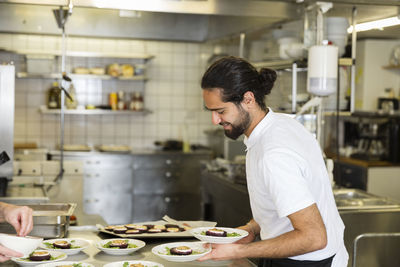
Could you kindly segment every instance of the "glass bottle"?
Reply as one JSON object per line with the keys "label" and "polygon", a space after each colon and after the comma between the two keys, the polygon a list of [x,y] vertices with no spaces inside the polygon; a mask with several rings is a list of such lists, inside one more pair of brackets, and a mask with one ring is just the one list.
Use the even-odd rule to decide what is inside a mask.
{"label": "glass bottle", "polygon": [[65,102],[67,109],[76,109],[78,105],[78,103],[76,97],[76,91],[73,84],[71,82],[71,84],[68,91],[69,91],[69,95],[71,96],[72,100],[71,100],[67,97],[65,98]]}
{"label": "glass bottle", "polygon": [[50,109],[60,109],[61,107],[61,90],[59,87],[59,86],[58,82],[53,82],[52,87],[48,90],[47,99],[47,107]]}

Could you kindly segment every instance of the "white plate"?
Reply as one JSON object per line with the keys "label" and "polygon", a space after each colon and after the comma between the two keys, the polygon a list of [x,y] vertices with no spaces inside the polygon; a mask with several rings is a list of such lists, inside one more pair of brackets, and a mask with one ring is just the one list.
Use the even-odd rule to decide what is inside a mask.
{"label": "white plate", "polygon": [[38,265],[37,267],[54,267],[62,265],[67,265],[80,264],[81,267],[94,267],[94,265],[87,263],[75,261],[61,261],[59,262],[47,263]]}
{"label": "white plate", "polygon": [[[77,254],[82,250],[88,248],[90,244],[88,241],[82,239],[74,238],[65,238],[63,239],[54,239],[46,240],[41,243],[39,247],[43,249],[45,249],[49,251],[56,251],[63,252],[68,255],[73,255]],[[56,248],[50,248],[44,243],[50,243],[52,244],[57,241],[67,241],[71,243],[71,245],[78,246],[81,248],[60,249]]]}
{"label": "white plate", "polygon": [[[132,239],[116,238],[114,239],[108,239],[102,240],[96,243],[96,247],[101,250],[105,252],[106,254],[115,255],[127,255],[135,251],[136,251],[145,246],[145,242],[141,241],[142,240]],[[114,240],[127,240],[128,242],[128,244],[133,244],[137,246],[136,248],[115,249],[109,248],[104,248],[103,245]]]}
{"label": "white plate", "polygon": [[[208,243],[202,242],[176,242],[174,243],[168,243],[160,245],[153,247],[152,252],[154,254],[166,260],[176,262],[184,262],[193,261],[205,255],[210,252],[211,252],[211,246],[209,243],[207,247],[203,247]],[[172,248],[177,247],[180,246],[185,246],[190,247],[193,251],[197,252],[197,254],[185,255],[169,255],[167,254],[168,252],[167,248]]]}
{"label": "white plate", "polygon": [[135,260],[135,261],[122,261],[109,263],[103,266],[104,267],[123,267],[124,263],[126,262],[129,264],[128,266],[131,264],[141,264],[145,266],[146,267],[163,267],[165,266],[161,264],[156,262],[148,261]]}
{"label": "white plate", "polygon": [[[50,255],[55,258],[58,258],[54,260],[41,261],[37,261],[23,260],[25,258],[11,258],[11,260],[22,266],[33,266],[41,264],[46,263],[58,262],[63,260],[68,257],[67,256],[65,253],[56,251],[49,251]],[[44,250],[34,250],[37,251],[46,251]]]}
{"label": "white plate", "polygon": [[223,227],[215,227],[214,228],[222,230],[226,231],[228,234],[234,232],[239,234],[241,236],[227,237],[222,237],[210,236],[202,234],[201,233],[213,228],[213,227],[198,227],[200,228],[191,229],[190,231],[193,236],[200,240],[205,241],[210,243],[221,244],[226,244],[233,243],[247,236],[248,232],[244,230],[240,229]]}

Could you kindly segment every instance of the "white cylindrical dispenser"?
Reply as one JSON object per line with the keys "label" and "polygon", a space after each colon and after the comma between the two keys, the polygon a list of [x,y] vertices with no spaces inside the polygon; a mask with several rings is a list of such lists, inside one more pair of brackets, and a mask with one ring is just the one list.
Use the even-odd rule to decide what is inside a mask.
{"label": "white cylindrical dispenser", "polygon": [[331,45],[319,45],[317,46],[313,46],[309,48],[308,57],[308,66],[307,89],[309,93],[319,96],[327,96],[332,94],[336,92],[337,86],[338,62],[338,47]]}

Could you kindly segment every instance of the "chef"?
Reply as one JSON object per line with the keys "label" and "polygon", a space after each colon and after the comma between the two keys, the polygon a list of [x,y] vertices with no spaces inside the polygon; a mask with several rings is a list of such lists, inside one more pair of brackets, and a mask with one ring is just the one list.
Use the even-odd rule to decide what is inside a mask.
{"label": "chef", "polygon": [[[23,206],[17,206],[9,204],[0,201],[0,223],[5,221],[12,225],[15,229],[18,236],[25,236],[30,233],[33,227],[33,222],[32,211],[29,207]],[[8,260],[12,257],[21,257],[24,255],[0,245],[0,263]]]}
{"label": "chef", "polygon": [[[329,178],[318,142],[301,124],[286,115],[277,113],[266,107],[263,99],[271,92],[277,74],[271,69],[262,69],[258,72],[251,64],[241,58],[225,57],[212,64],[203,76],[201,84],[206,108],[212,112],[212,123],[222,125],[227,137],[236,139],[244,133],[246,149],[246,177],[253,219],[241,228],[249,232],[247,237],[234,244],[215,244],[212,251],[199,260],[222,260],[244,258],[261,258],[260,266],[296,266],[347,267],[348,255],[343,241],[344,225],[340,217],[335,203]],[[260,236],[261,241],[255,241],[256,236]]]}

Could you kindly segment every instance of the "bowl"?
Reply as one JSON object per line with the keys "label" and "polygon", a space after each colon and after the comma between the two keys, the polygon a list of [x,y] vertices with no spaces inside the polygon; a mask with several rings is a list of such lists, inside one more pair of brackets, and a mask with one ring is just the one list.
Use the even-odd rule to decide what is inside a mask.
{"label": "bowl", "polygon": [[34,237],[28,236],[24,237],[18,236],[14,234],[6,234],[0,233],[0,244],[8,248],[21,253],[23,254],[23,257],[28,257],[30,253],[31,253],[40,245],[43,240],[43,238]]}

